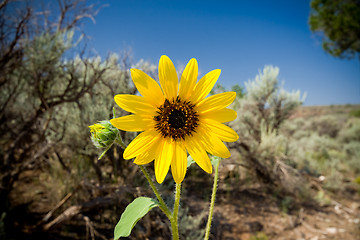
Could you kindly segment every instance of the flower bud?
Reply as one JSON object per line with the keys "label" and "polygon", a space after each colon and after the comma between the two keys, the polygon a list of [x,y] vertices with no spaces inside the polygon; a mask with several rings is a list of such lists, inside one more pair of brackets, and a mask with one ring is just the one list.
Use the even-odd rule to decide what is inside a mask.
{"label": "flower bud", "polygon": [[120,136],[119,137],[119,132],[109,121],[105,120],[101,121],[99,121],[99,122],[90,126],[89,125],[91,135],[91,139],[94,145],[98,148],[109,148]]}

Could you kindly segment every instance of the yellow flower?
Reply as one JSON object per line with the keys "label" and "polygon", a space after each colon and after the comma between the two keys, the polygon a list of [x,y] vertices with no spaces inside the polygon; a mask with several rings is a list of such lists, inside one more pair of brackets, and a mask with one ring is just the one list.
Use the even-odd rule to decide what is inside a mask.
{"label": "yellow flower", "polygon": [[212,166],[207,153],[227,159],[231,154],[223,142],[232,142],[238,139],[237,133],[223,123],[236,119],[237,115],[235,111],[225,108],[235,100],[236,92],[227,92],[214,95],[206,98],[219,77],[221,70],[217,69],[208,73],[197,82],[198,72],[198,65],[196,59],[191,59],[184,70],[179,84],[176,70],[172,62],[167,56],[163,55],[159,62],[159,77],[161,88],[156,81],[139,69],[131,69],[132,79],[141,96],[122,94],[114,96],[115,102],[123,109],[133,114],[110,120],[114,127],[126,131],[142,131],[126,148],[123,155],[125,159],[135,158],[134,163],[139,165],[146,164],[154,160],[155,173],[157,182],[162,183],[171,165],[172,175],[176,183],[181,183],[186,173],[187,165],[187,151],[199,166],[208,173],[212,173]]}

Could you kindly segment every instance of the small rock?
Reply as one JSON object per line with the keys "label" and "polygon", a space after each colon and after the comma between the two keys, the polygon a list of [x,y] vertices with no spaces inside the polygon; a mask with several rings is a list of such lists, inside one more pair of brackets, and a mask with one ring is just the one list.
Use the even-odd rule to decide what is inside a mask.
{"label": "small rock", "polygon": [[229,169],[227,170],[231,172],[233,171],[234,171],[234,170],[236,166],[237,165],[232,164],[229,164],[225,166]]}
{"label": "small rock", "polygon": [[334,227],[329,227],[331,228],[326,228],[326,232],[329,234],[335,234],[337,231],[338,230]]}
{"label": "small rock", "polygon": [[342,212],[339,206],[337,205],[335,205],[334,209],[337,214],[341,214]]}

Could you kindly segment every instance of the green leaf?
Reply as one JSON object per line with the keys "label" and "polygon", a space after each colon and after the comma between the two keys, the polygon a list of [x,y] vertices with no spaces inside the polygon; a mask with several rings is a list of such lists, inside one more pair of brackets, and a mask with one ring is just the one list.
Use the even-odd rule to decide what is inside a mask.
{"label": "green leaf", "polygon": [[127,237],[130,235],[131,231],[137,222],[153,208],[159,206],[159,202],[151,198],[143,197],[138,197],[132,202],[127,206],[125,210],[121,216],[120,220],[117,224],[114,231],[114,239],[116,240],[120,238],[121,237]]}

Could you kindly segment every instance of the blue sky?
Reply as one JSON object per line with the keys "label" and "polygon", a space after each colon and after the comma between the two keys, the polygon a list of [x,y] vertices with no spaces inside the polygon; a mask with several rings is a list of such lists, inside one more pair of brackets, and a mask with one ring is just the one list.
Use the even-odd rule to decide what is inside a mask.
{"label": "blue sky", "polygon": [[120,52],[131,47],[134,62],[143,59],[156,64],[162,54],[168,55],[173,61],[175,66],[184,65],[193,57],[198,60],[199,70],[203,74],[217,68],[223,69],[218,82],[230,89],[231,85],[238,84],[244,86],[244,82],[254,78],[257,73],[266,65],[274,65],[280,68],[279,80],[284,82],[284,89],[289,90],[299,90],[308,94],[304,105],[360,104],[360,64],[359,59],[348,60],[338,59],[324,52],[321,46],[321,38],[310,31],[307,23],[310,9],[310,1],[302,0],[282,1],[278,0],[230,1],[175,1],[105,0],[101,2],[109,5],[101,9],[96,18],[96,23],[86,22],[84,32],[91,37],[90,46],[97,53],[104,57],[111,52]]}

